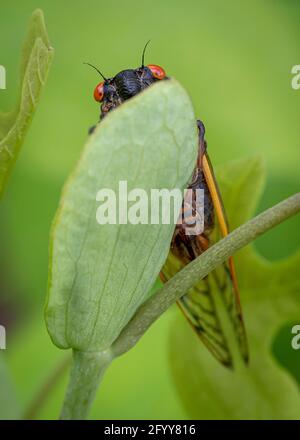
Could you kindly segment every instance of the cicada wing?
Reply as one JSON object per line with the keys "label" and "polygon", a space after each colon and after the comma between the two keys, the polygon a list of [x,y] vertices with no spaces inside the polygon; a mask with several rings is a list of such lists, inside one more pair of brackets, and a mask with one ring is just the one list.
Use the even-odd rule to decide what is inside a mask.
{"label": "cicada wing", "polygon": [[[227,366],[231,366],[233,362],[231,350],[222,327],[218,308],[216,302],[217,296],[222,299],[226,313],[229,318],[241,355],[246,362],[248,361],[248,347],[246,334],[241,311],[237,281],[234,267],[233,260],[231,257],[228,261],[213,271],[204,279],[200,281],[185,295],[178,302],[179,306],[194,329],[203,342],[218,361]],[[228,226],[222,201],[213,171],[206,153],[203,156],[203,170],[205,178],[215,209],[217,220],[215,227],[215,235],[226,236],[228,233]],[[162,279],[165,281],[171,278],[189,262],[184,259],[178,258],[171,249],[167,260],[162,270]]]}
{"label": "cicada wing", "polygon": [[[228,223],[222,199],[216,180],[212,166],[209,157],[207,153],[205,153],[202,160],[204,176],[210,192],[213,201],[217,219],[218,220],[217,225],[219,226],[219,230],[222,237],[228,236],[229,230]],[[244,353],[244,359],[248,358],[248,346],[245,328],[244,326],[242,313],[238,286],[234,262],[231,256],[228,261],[228,266],[232,283],[233,289],[233,293],[235,297],[236,307],[239,318],[239,325],[240,329],[236,328],[236,331],[239,331],[240,336],[243,340],[240,341],[243,346],[243,350],[241,346],[242,353]],[[218,228],[216,228],[214,232],[218,233]]]}
{"label": "cicada wing", "polygon": [[[212,271],[209,275],[199,282],[185,295],[178,301],[178,305],[198,336],[216,359],[224,365],[230,367],[233,363],[232,355],[222,325],[219,314],[220,311],[216,303],[216,298],[217,294],[221,298],[230,321],[235,329],[235,333],[237,337],[238,343],[243,353],[243,356],[246,360],[246,352],[243,343],[244,339],[240,334],[240,318],[236,308],[235,299],[232,290],[232,281],[228,264],[225,264]],[[170,251],[168,258],[162,270],[162,279],[165,281],[171,278],[184,266],[178,258]]]}
{"label": "cicada wing", "polygon": [[[227,366],[231,365],[232,361],[228,346],[224,335],[222,329],[216,307],[212,288],[214,290],[212,274],[209,274],[205,279],[201,280],[180,299],[176,302],[194,330],[208,349],[218,361]],[[168,258],[162,270],[162,279],[165,281],[171,278],[184,266],[178,258],[170,251]]]}

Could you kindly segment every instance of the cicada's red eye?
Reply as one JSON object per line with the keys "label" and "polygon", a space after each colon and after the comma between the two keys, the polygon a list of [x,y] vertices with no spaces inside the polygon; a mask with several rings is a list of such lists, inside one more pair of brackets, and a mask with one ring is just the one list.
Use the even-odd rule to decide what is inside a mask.
{"label": "cicada's red eye", "polygon": [[166,73],[164,69],[161,67],[157,65],[152,65],[152,64],[147,66],[151,71],[153,76],[157,79],[161,80],[165,78],[166,77]]}
{"label": "cicada's red eye", "polygon": [[94,91],[94,98],[97,102],[101,102],[103,100],[104,94],[104,82],[100,82],[96,87]]}

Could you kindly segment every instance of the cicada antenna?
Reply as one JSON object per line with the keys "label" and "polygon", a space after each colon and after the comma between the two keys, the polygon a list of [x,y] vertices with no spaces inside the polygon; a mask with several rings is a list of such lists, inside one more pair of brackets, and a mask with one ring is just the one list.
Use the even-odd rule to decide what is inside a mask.
{"label": "cicada antenna", "polygon": [[144,67],[144,63],[145,53],[147,47],[151,40],[149,39],[145,45],[142,53],[142,68]]}
{"label": "cicada antenna", "polygon": [[107,81],[107,79],[101,72],[98,68],[91,64],[86,62],[82,63],[88,65],[96,70],[105,81]]}

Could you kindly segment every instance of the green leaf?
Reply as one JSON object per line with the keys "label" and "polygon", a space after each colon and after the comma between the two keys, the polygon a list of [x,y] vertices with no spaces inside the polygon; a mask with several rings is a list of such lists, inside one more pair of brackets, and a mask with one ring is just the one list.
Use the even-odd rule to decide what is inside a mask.
{"label": "green leaf", "polygon": [[[272,352],[273,341],[279,331],[285,324],[299,320],[300,298],[300,282],[299,277],[300,253],[282,261],[270,263],[257,254],[253,246],[248,246],[238,253],[235,259],[247,332],[249,340],[250,362],[248,367],[241,365],[234,371],[228,371],[217,363],[205,350],[181,317],[176,319],[171,338],[171,349],[172,369],[177,387],[190,417],[202,419],[300,419],[300,395],[296,382],[291,375],[279,365]],[[264,174],[261,162],[257,159],[240,161],[223,167],[217,174],[232,229],[252,216],[263,187]]]}
{"label": "green leaf", "polygon": [[21,63],[20,89],[18,102],[14,110],[8,113],[0,113],[0,197],[3,192],[7,179],[16,160],[18,153],[23,142],[34,112],[37,106],[41,91],[45,83],[53,55],[53,50],[50,46],[46,30],[42,10],[36,10],[32,15],[30,24],[26,39],[24,44]]}
{"label": "green leaf", "polygon": [[109,114],[101,123],[89,139],[76,169],[64,190],[52,232],[49,291],[46,309],[46,323],[53,342],[61,348],[73,348],[83,351],[100,351],[108,348],[131,318],[138,307],[147,298],[148,292],[155,280],[168,253],[174,225],[150,224],[113,224],[99,225],[96,220],[96,211],[100,204],[96,200],[96,195],[100,189],[107,188],[112,189],[118,197],[119,181],[127,180],[128,191],[134,188],[143,188],[150,197],[150,189],[183,189],[191,176],[197,155],[197,135],[194,112],[187,94],[174,79],[157,83]]}
{"label": "green leaf", "polygon": [[18,405],[16,399],[14,390],[3,358],[2,359],[3,354],[0,354],[0,419],[2,420],[15,419],[19,418],[20,414]]}

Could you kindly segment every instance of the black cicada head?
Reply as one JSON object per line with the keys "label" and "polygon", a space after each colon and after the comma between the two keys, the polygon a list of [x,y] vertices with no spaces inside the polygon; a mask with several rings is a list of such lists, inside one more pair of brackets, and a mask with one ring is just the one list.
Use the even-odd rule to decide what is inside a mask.
{"label": "black cicada head", "polygon": [[103,78],[103,81],[97,85],[94,91],[94,98],[96,101],[101,103],[101,110],[100,119],[102,119],[108,112],[117,107],[125,101],[136,95],[155,82],[165,79],[168,79],[163,68],[157,65],[144,65],[144,55],[147,44],[144,49],[142,57],[142,66],[135,69],[127,69],[120,72],[112,78],[105,78],[98,69],[89,64],[92,67],[94,67]]}

